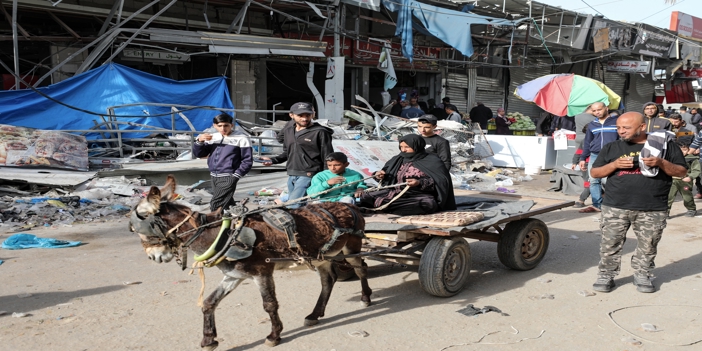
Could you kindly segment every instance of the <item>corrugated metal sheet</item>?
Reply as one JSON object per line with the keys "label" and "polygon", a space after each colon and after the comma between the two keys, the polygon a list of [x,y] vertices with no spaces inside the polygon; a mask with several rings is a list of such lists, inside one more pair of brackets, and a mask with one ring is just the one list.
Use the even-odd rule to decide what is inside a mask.
{"label": "corrugated metal sheet", "polygon": [[481,102],[495,112],[498,107],[504,106],[504,88],[500,79],[492,78],[481,76],[477,76],[475,102]]}
{"label": "corrugated metal sheet", "polygon": [[446,96],[450,97],[451,103],[457,107],[459,111],[463,112],[467,111],[468,83],[468,79],[467,75],[463,74],[453,73],[449,73],[446,82]]}
{"label": "corrugated metal sheet", "polygon": [[507,97],[508,103],[507,112],[519,112],[526,116],[533,117],[538,117],[543,110],[534,104],[523,100],[513,94],[517,86],[546,75],[551,74],[551,66],[543,66],[545,67],[527,68],[522,68],[516,67],[510,68],[510,85],[509,94]]}
{"label": "corrugated metal sheet", "polygon": [[607,72],[605,68],[606,66],[606,62],[597,62],[593,68],[593,74],[592,78],[602,82],[606,85],[613,91],[621,97],[625,97],[624,91],[626,83],[626,73],[612,72]]}
{"label": "corrugated metal sheet", "polygon": [[631,111],[642,112],[643,105],[648,102],[652,101],[655,87],[655,83],[650,74],[646,75],[642,78],[640,74],[632,74],[630,86],[628,92],[627,100],[625,104],[627,111]]}

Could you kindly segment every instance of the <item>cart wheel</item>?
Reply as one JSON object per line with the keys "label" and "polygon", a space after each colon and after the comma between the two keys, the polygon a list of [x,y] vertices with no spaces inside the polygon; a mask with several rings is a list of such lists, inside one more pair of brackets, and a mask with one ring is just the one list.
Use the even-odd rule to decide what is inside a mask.
{"label": "cart wheel", "polygon": [[428,293],[435,296],[444,297],[452,296],[460,292],[466,284],[469,277],[471,266],[471,257],[470,248],[466,240],[461,237],[452,237],[448,238],[434,237],[428,243],[422,254],[419,265],[419,278],[420,286]]}
{"label": "cart wheel", "polygon": [[509,268],[523,271],[530,270],[536,267],[544,257],[549,245],[549,233],[546,224],[542,221],[537,219],[529,218],[508,223],[500,236],[498,244],[498,256],[500,261]]}

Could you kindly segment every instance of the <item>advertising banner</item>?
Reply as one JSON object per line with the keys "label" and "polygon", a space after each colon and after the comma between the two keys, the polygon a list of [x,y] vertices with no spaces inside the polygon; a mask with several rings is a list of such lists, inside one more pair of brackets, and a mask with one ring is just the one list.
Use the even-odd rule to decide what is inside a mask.
{"label": "advertising banner", "polygon": [[0,124],[0,166],[31,167],[47,167],[88,171],[88,151],[85,137],[57,131],[48,131]]}
{"label": "advertising banner", "polygon": [[673,11],[671,14],[671,18],[670,25],[669,29],[675,31],[680,35],[696,39],[702,40],[702,19],[697,17],[692,16],[678,11]]}
{"label": "advertising banner", "polygon": [[[638,54],[655,57],[668,58],[671,50],[676,40],[676,36],[664,30],[657,29],[651,26],[643,24],[633,25],[629,23],[625,23],[601,19],[597,19],[593,22],[588,49],[597,52],[596,49],[606,52],[616,52],[627,51],[633,54]],[[603,34],[602,28],[608,28],[609,48],[604,47],[599,41],[597,49],[595,46],[595,36]]]}

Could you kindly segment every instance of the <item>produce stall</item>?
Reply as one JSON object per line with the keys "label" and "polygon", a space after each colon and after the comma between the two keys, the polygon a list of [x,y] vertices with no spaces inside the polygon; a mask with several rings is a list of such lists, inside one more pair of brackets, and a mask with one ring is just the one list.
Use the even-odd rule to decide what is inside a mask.
{"label": "produce stall", "polygon": [[507,117],[511,120],[513,120],[513,122],[509,127],[513,135],[530,136],[534,136],[535,134],[536,127],[534,123],[531,118],[522,114],[518,112],[512,112],[507,114]]}

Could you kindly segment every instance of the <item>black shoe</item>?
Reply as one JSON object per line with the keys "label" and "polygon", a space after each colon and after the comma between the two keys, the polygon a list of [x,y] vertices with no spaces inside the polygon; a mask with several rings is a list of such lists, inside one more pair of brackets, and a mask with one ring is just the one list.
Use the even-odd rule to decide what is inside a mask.
{"label": "black shoe", "polygon": [[697,213],[696,210],[688,210],[685,215],[687,217],[695,217]]}
{"label": "black shoe", "polygon": [[600,292],[611,292],[615,286],[615,284],[613,278],[609,277],[599,276],[595,283],[593,285],[593,290]]}
{"label": "black shoe", "polygon": [[634,279],[633,284],[637,287],[637,291],[641,292],[642,293],[651,293],[655,292],[655,288],[651,281],[649,276],[648,275],[638,274],[634,274]]}
{"label": "black shoe", "polygon": [[585,207],[585,206],[584,202],[576,201],[573,206],[575,208],[581,208]]}

